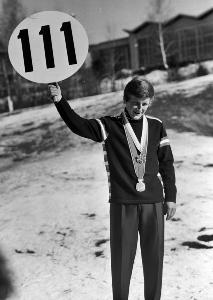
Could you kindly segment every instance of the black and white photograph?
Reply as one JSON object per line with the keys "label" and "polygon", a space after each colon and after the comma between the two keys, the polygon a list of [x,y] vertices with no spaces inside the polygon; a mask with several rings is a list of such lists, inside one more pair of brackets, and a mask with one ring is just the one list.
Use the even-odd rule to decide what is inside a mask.
{"label": "black and white photograph", "polygon": [[213,0],[107,0],[0,0],[0,300],[213,300],[213,62]]}

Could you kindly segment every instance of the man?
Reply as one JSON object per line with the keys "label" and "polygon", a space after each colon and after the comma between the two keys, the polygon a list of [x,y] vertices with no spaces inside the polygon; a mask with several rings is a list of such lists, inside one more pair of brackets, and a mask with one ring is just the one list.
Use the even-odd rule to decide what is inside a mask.
{"label": "man", "polygon": [[[154,98],[154,90],[152,85],[146,80],[136,75],[126,86],[124,90],[124,110],[117,116],[106,116],[99,119],[85,119],[76,114],[61,94],[59,86],[49,85],[50,91],[55,103],[57,110],[69,128],[78,135],[103,143],[104,157],[108,177],[109,189],[110,217],[110,239],[112,280],[113,300],[128,300],[130,280],[137,246],[138,231],[140,235],[140,242],[144,276],[144,292],[145,300],[160,300],[161,295],[164,246],[164,213],[167,214],[167,221],[174,216],[176,208],[176,197],[175,174],[173,164],[174,160],[164,125],[160,119],[146,115],[147,110]],[[161,174],[162,184],[159,178]]]}

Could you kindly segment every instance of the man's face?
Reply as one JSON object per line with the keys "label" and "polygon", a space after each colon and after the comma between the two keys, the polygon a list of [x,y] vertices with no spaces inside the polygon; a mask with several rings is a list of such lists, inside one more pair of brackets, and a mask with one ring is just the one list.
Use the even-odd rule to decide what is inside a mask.
{"label": "man's face", "polygon": [[130,94],[128,102],[124,101],[125,106],[129,114],[132,119],[137,120],[141,118],[148,108],[150,104],[151,99],[149,98],[139,98],[132,95],[131,96]]}

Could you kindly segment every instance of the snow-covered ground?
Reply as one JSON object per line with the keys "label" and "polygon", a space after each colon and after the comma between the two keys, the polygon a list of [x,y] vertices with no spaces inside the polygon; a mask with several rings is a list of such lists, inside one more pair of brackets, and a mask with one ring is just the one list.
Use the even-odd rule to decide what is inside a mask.
{"label": "snow-covered ground", "polygon": [[[80,138],[71,133],[59,118],[54,105],[49,105],[44,107],[24,110],[10,116],[5,115],[0,116],[1,141],[0,146],[0,193],[1,197],[0,224],[0,296],[3,292],[3,286],[12,284],[14,290],[7,299],[3,295],[1,299],[18,300],[63,300],[67,299],[78,300],[112,300],[111,287],[109,234],[109,211],[107,177],[104,165],[101,145]],[[213,223],[212,219],[213,199],[213,138],[207,135],[201,135],[197,127],[187,130],[190,123],[190,116],[183,113],[181,121],[176,105],[168,104],[168,99],[153,106],[153,113],[169,109],[175,123],[168,122],[168,134],[171,142],[175,160],[178,193],[176,214],[171,221],[165,221],[165,250],[163,279],[162,300],[176,299],[181,300],[212,300],[213,290]],[[89,117],[115,113],[122,107],[122,92],[72,101],[72,107],[83,116]],[[186,102],[203,96],[212,81],[212,75],[198,79],[190,80],[184,83],[163,85],[157,88],[157,94],[170,96],[181,94]],[[139,244],[131,280],[129,300],[143,300],[143,275]],[[206,107],[207,114],[211,131],[212,107]],[[185,112],[192,110],[181,101],[180,106],[185,107]],[[178,121],[185,124],[175,130]],[[162,118],[168,118],[166,113]]]}

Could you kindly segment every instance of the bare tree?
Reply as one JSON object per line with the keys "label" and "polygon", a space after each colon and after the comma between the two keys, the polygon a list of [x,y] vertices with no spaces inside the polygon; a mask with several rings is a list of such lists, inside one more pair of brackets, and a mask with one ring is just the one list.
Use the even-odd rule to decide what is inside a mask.
{"label": "bare tree", "polygon": [[[116,56],[115,49],[113,46],[110,50],[109,55],[109,63],[108,61],[109,74],[111,79],[112,91],[116,90],[115,89],[115,72]],[[106,36],[108,41],[112,40],[114,39],[115,25],[112,23],[107,23],[106,28]]]}
{"label": "bare tree", "polygon": [[[12,33],[15,28],[25,16],[25,11],[20,1],[18,0],[3,0],[2,5],[2,9],[0,19],[0,37],[1,43],[4,48],[3,50],[7,53],[8,44],[10,37]],[[14,110],[11,92],[12,91],[10,79],[9,81],[9,73],[11,73],[11,67],[8,63],[8,58],[2,56],[1,62],[4,81],[5,87],[6,85],[7,96],[7,100],[9,112],[11,112]]]}
{"label": "bare tree", "polygon": [[152,0],[149,2],[150,10],[151,10],[149,14],[149,20],[157,23],[158,25],[158,29],[159,45],[163,63],[164,67],[167,70],[169,68],[167,60],[167,54],[168,46],[170,45],[165,45],[165,39],[163,27],[163,23],[168,17],[170,10],[170,0]]}
{"label": "bare tree", "polygon": [[14,108],[13,102],[11,96],[11,89],[10,85],[7,71],[5,63],[5,60],[2,60],[2,67],[3,75],[6,87],[7,95],[7,99],[8,109],[10,113],[13,112]]}
{"label": "bare tree", "polygon": [[15,28],[24,18],[26,14],[25,10],[20,0],[3,0],[2,3],[1,21],[0,22],[1,26],[0,27],[0,37],[2,42],[5,47],[7,47],[9,40],[10,37],[12,33]]}
{"label": "bare tree", "polygon": [[[112,91],[115,91],[116,89],[115,82],[116,78],[116,74],[118,70],[119,61],[120,61],[122,54],[122,52],[116,47],[116,43],[113,44],[108,51],[108,55],[109,59],[107,63],[107,70],[111,80]],[[116,27],[114,23],[107,23],[106,28],[106,35],[107,41],[112,41],[116,39],[115,34],[115,27]]]}

